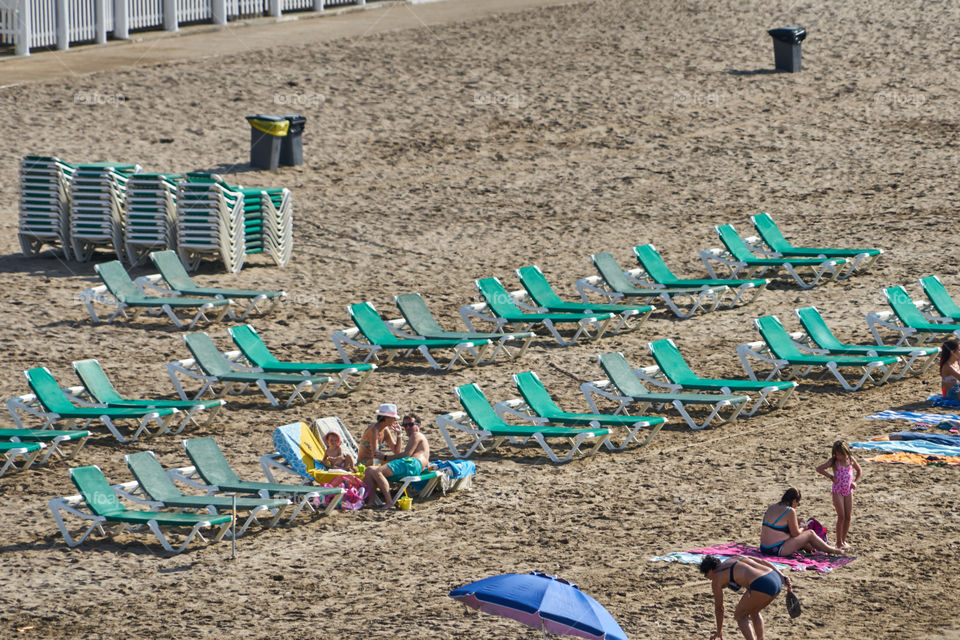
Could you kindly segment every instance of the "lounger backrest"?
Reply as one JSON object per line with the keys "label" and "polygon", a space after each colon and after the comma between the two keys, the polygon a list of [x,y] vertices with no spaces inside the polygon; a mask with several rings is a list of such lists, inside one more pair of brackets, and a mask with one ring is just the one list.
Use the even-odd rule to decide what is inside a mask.
{"label": "lounger backrest", "polygon": [[516,273],[521,283],[527,291],[535,303],[542,307],[549,307],[554,306],[558,303],[563,303],[563,300],[556,294],[540,269],[536,266],[527,266],[516,270]]}
{"label": "lounger backrest", "polygon": [[248,360],[254,365],[260,367],[278,362],[278,361],[269,350],[253,327],[249,325],[241,325],[228,328],[228,332],[234,342]]}
{"label": "lounger backrest", "polygon": [[623,291],[635,288],[632,282],[625,276],[621,267],[617,262],[614,256],[608,252],[602,252],[590,256],[599,273],[608,286],[615,291]]}
{"label": "lounger backrest", "polygon": [[843,345],[833,334],[816,308],[811,306],[811,307],[800,308],[795,310],[795,314],[801,323],[808,335],[816,344],[825,349],[830,349],[842,347]]}
{"label": "lounger backrest", "polygon": [[419,293],[409,293],[395,296],[395,302],[401,314],[416,335],[429,336],[441,335],[444,331],[432,314]]}
{"label": "lounger backrest", "polygon": [[359,444],[352,434],[338,417],[334,416],[329,416],[314,420],[312,427],[315,435],[321,444],[324,442],[324,438],[327,433],[335,432],[341,437],[341,447],[354,458],[355,461],[359,459]]}
{"label": "lounger backrest", "polygon": [[233,371],[210,337],[203,332],[184,335],[184,342],[192,354],[197,364],[205,374],[217,377],[231,374]]}
{"label": "lounger backrest", "polygon": [[55,413],[66,413],[72,411],[76,408],[63,392],[53,375],[46,367],[37,367],[24,372],[28,384],[42,406],[48,411]]}
{"label": "lounger backrest", "polygon": [[69,469],[70,478],[83,496],[87,505],[94,514],[102,516],[109,516],[119,514],[126,510],[115,494],[99,467],[91,465]]}
{"label": "lounger backrest", "polygon": [[737,260],[743,262],[748,262],[752,260],[756,260],[756,256],[752,254],[748,247],[732,225],[726,224],[716,226],[715,229],[721,241],[732,256]]}
{"label": "lounger backrest", "polygon": [[648,244],[634,247],[634,252],[640,265],[646,271],[650,278],[659,283],[671,282],[677,280],[677,278],[665,263],[654,245]]}
{"label": "lounger backrest", "polygon": [[492,311],[499,316],[515,315],[521,311],[517,306],[509,293],[498,279],[499,278],[486,278],[475,281],[475,285]]}
{"label": "lounger backrest", "polygon": [[787,241],[770,215],[766,213],[762,213],[751,217],[753,225],[764,241],[772,250],[780,252],[791,249],[792,245]]}
{"label": "lounger backrest", "polygon": [[563,412],[552,399],[535,372],[523,372],[512,376],[515,385],[528,405],[537,415],[544,416],[555,415]]}
{"label": "lounger backrest", "polygon": [[114,297],[121,302],[125,302],[142,296],[139,290],[127,273],[121,262],[116,260],[102,263],[95,265],[95,269],[103,282]]}
{"label": "lounger backrest", "polygon": [[146,495],[152,500],[161,501],[174,500],[181,497],[182,493],[177,488],[153,453],[149,451],[143,451],[126,455],[124,459],[129,469]]}
{"label": "lounger backrest", "polygon": [[207,437],[184,440],[183,445],[188,456],[203,480],[210,485],[224,485],[231,486],[242,482],[232,469],[215,440]]}
{"label": "lounger backrest", "polygon": [[371,344],[378,344],[395,341],[396,337],[392,334],[384,321],[372,304],[367,302],[357,304],[353,304],[348,307],[348,311],[360,332],[369,340]]}
{"label": "lounger backrest", "polygon": [[481,429],[486,429],[507,426],[496,413],[478,385],[471,383],[454,388],[454,391],[458,397],[462,406],[473,422]]}
{"label": "lounger backrest", "polygon": [[85,388],[96,401],[102,403],[119,402],[124,399],[115,389],[98,361],[94,359],[74,361],[72,365]]}
{"label": "lounger backrest", "polygon": [[648,344],[648,349],[662,372],[666,375],[668,379],[677,384],[694,381],[699,378],[689,367],[675,343],[670,339],[662,339]]}
{"label": "lounger backrest", "polygon": [[917,308],[909,294],[901,285],[884,289],[883,293],[893,311],[905,326],[919,326],[930,323],[921,313]]}
{"label": "lounger backrest", "polygon": [[776,357],[786,359],[804,355],[793,343],[791,338],[779,320],[776,316],[771,315],[759,318],[754,321],[756,327],[772,352]]}
{"label": "lounger backrest", "polygon": [[936,275],[924,277],[920,279],[920,283],[925,293],[933,305],[938,311],[942,315],[950,317],[956,317],[960,316],[960,308],[952,298],[940,279]]}
{"label": "lounger backrest", "polygon": [[598,356],[599,363],[610,381],[625,397],[636,397],[649,393],[648,389],[642,384],[631,366],[622,353],[614,352]]}
{"label": "lounger backrest", "polygon": [[300,421],[282,426],[274,430],[272,438],[276,450],[287,462],[291,469],[304,478],[313,479],[308,470],[316,468],[325,455],[325,448],[317,439],[308,424]]}
{"label": "lounger backrest", "polygon": [[165,250],[150,253],[151,260],[169,286],[175,290],[194,289],[196,286],[185,269],[177,253],[172,250]]}

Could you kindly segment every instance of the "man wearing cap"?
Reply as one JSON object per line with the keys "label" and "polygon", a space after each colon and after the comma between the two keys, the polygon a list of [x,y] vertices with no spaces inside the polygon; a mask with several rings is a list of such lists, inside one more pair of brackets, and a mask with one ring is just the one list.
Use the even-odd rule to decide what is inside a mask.
{"label": "man wearing cap", "polygon": [[402,450],[401,435],[401,430],[397,421],[399,417],[396,404],[384,403],[377,409],[376,421],[365,429],[359,444],[359,462],[365,465],[372,465],[377,463],[377,459],[382,458],[380,450],[381,444],[386,444],[393,453],[397,453]]}
{"label": "man wearing cap", "polygon": [[402,424],[408,438],[406,447],[401,451],[386,455],[386,463],[380,466],[366,468],[364,480],[368,490],[367,501],[368,506],[375,500],[377,488],[382,493],[385,509],[392,509],[394,505],[389,487],[389,479],[394,477],[399,478],[420,475],[429,464],[430,449],[427,439],[420,431],[420,418],[415,414],[408,414],[403,417]]}

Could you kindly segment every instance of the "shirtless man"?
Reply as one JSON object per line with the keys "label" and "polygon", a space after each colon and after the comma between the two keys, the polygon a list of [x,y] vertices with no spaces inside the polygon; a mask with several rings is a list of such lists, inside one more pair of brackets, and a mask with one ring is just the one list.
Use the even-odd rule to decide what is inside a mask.
{"label": "shirtless man", "polygon": [[408,414],[403,417],[401,424],[407,435],[407,445],[400,453],[387,454],[386,463],[380,466],[366,468],[364,476],[364,481],[367,486],[368,494],[366,501],[367,506],[371,505],[376,498],[377,488],[383,496],[385,509],[392,509],[394,505],[389,487],[389,479],[395,476],[399,478],[418,475],[429,465],[430,448],[426,438],[420,431],[420,418],[415,414]]}

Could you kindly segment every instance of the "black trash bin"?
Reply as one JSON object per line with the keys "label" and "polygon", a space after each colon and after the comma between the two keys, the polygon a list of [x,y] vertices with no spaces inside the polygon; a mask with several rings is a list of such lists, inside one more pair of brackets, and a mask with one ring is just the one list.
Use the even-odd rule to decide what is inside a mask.
{"label": "black trash bin", "polygon": [[250,163],[255,168],[275,171],[278,168],[282,143],[289,129],[289,122],[285,117],[261,114],[246,117],[251,127]]}
{"label": "black trash bin", "polygon": [[802,27],[796,26],[794,27],[785,27],[767,30],[769,34],[773,39],[775,58],[775,66],[777,70],[789,72],[799,72],[801,68],[801,42],[806,38],[806,30]]}
{"label": "black trash bin", "polygon": [[299,114],[290,114],[283,117],[289,122],[289,126],[287,134],[282,140],[281,144],[279,162],[283,166],[297,166],[303,164],[302,135],[305,125],[306,117]]}

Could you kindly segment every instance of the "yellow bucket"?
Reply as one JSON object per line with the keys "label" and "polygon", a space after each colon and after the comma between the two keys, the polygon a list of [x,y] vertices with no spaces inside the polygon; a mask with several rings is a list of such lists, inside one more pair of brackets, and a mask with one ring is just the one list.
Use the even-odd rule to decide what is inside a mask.
{"label": "yellow bucket", "polygon": [[397,504],[400,510],[412,510],[412,498],[407,495],[405,489],[403,497],[397,500]]}

